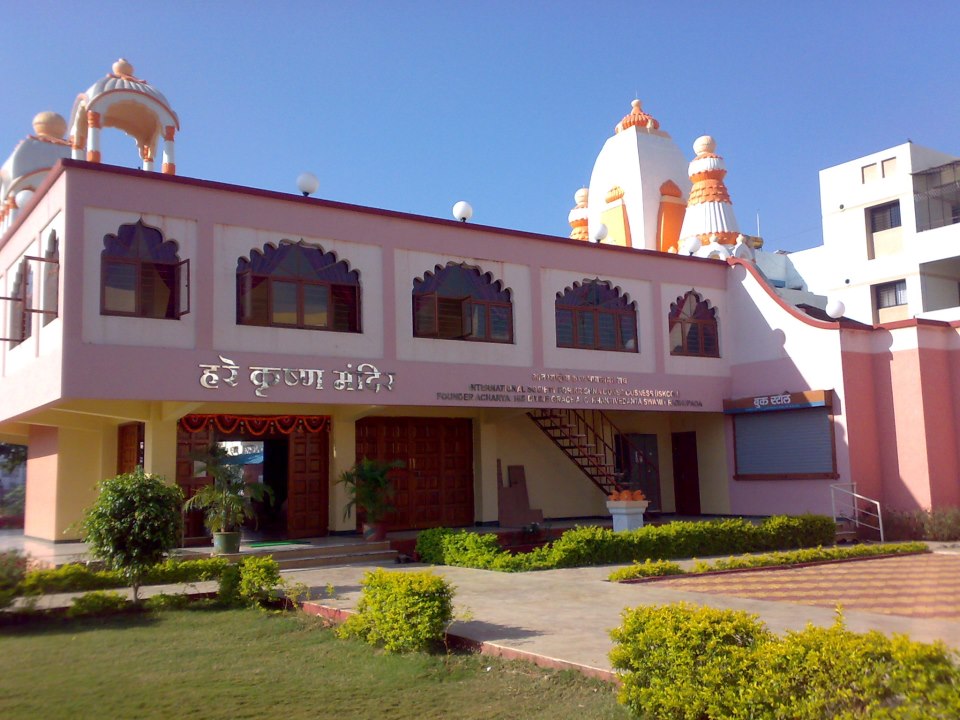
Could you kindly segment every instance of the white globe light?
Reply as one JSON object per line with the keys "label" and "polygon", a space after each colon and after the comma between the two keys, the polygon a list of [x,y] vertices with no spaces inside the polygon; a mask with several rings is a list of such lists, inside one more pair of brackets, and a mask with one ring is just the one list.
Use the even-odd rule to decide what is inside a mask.
{"label": "white globe light", "polygon": [[595,243],[600,243],[607,237],[608,233],[608,229],[605,224],[601,223],[592,234],[592,238]]}
{"label": "white globe light", "polygon": [[298,176],[296,181],[298,190],[305,196],[311,195],[317,191],[319,187],[319,180],[315,175],[309,172],[303,172]]}
{"label": "white globe light", "polygon": [[845,310],[845,306],[843,302],[836,299],[831,299],[826,306],[825,311],[830,318],[837,319],[843,317]]}
{"label": "white globe light", "polygon": [[458,201],[452,208],[453,217],[458,221],[465,222],[471,218],[473,213],[473,208],[467,201]]}
{"label": "white globe light", "polygon": [[14,199],[18,208],[24,208],[30,201],[34,194],[34,190],[24,189],[16,193]]}
{"label": "white globe light", "polygon": [[680,254],[685,255],[692,255],[700,249],[702,245],[700,239],[696,236],[691,236],[680,241],[679,246]]}

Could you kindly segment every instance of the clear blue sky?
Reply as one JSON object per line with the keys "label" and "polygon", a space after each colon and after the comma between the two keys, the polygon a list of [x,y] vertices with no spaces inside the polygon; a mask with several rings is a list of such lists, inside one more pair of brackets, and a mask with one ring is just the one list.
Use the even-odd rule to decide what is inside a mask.
{"label": "clear blue sky", "polygon": [[[729,188],[742,228],[752,232],[759,209],[767,249],[798,249],[820,244],[818,170],[908,140],[960,156],[960,54],[957,50],[960,4],[954,1],[652,2],[370,2],[50,2],[39,4],[0,2],[3,108],[0,112],[0,159],[29,131],[34,113],[49,109],[68,116],[74,97],[102,76],[120,55],[170,99],[182,122],[177,144],[178,174],[291,192],[298,172],[311,170],[321,179],[319,197],[446,218],[457,199],[471,201],[476,223],[566,236],[573,193],[588,182],[595,156],[636,95],[689,155],[695,137],[711,133],[727,163]],[[115,132],[105,134],[105,162],[136,166],[132,142]]]}

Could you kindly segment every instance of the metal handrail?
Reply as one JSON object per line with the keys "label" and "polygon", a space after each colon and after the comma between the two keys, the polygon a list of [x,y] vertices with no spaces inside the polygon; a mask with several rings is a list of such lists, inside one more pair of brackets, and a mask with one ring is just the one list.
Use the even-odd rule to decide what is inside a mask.
{"label": "metal handrail", "polygon": [[[879,532],[880,541],[884,543],[884,535],[881,506],[878,501],[860,494],[856,492],[856,483],[839,483],[831,485],[831,500],[834,519],[839,518],[852,521],[857,529],[862,525]],[[841,505],[838,514],[838,496],[843,503],[843,496],[850,496],[845,505]],[[876,526],[865,520],[863,516],[876,518]],[[874,512],[857,504],[861,502],[876,509]],[[849,516],[842,513],[845,508],[851,509]]]}

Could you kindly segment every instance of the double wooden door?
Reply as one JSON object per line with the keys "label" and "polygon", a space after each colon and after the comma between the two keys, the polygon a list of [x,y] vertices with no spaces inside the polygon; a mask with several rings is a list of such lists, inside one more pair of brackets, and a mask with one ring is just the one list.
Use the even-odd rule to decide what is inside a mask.
{"label": "double wooden door", "polygon": [[[326,535],[329,531],[328,494],[329,483],[328,466],[328,434],[325,430],[318,432],[294,432],[287,435],[273,435],[269,438],[287,440],[287,491],[285,501],[286,530],[284,534],[291,539]],[[209,477],[195,474],[195,458],[204,455],[213,443],[222,440],[243,440],[245,436],[236,434],[222,437],[210,427],[191,433],[181,427],[178,431],[177,456],[177,481],[187,498],[192,496],[199,488],[211,481]],[[195,538],[204,536],[202,513],[195,511],[185,514],[184,538]],[[246,439],[267,439],[267,436],[254,438]]]}
{"label": "double wooden door", "polygon": [[356,459],[366,458],[402,462],[404,467],[392,471],[395,492],[394,503],[396,511],[387,518],[388,529],[392,530],[466,526],[474,523],[472,422],[468,419],[399,417],[395,418],[364,418],[356,426]]}

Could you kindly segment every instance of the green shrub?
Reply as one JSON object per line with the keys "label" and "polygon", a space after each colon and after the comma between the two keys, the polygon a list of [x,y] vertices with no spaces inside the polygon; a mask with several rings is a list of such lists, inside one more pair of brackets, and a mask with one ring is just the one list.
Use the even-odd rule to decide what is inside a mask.
{"label": "green shrub", "polygon": [[[77,592],[124,587],[126,579],[117,571],[94,569],[86,565],[71,563],[57,568],[30,570],[21,584],[21,594],[30,596],[54,593]],[[142,584],[175,584],[217,580],[228,562],[221,558],[202,558],[191,560],[180,560],[172,558],[145,570],[142,576]]]}
{"label": "green shrub", "polygon": [[929,549],[922,543],[902,543],[883,545],[862,545],[808,548],[782,552],[774,552],[757,555],[746,555],[715,560],[710,562],[698,560],[694,566],[693,572],[699,573],[711,571],[763,567],[785,565],[892,554],[925,552]]}
{"label": "green shrub", "polygon": [[740,684],[755,674],[756,649],[772,640],[773,636],[755,616],[741,611],[723,610],[680,603],[668,606],[627,609],[622,614],[622,625],[610,633],[616,644],[610,655],[613,667],[621,672],[622,683],[618,698],[638,716],[698,720],[705,718],[729,718],[739,701]]}
{"label": "green shrub", "polygon": [[245,604],[261,606],[279,597],[278,588],[281,582],[278,562],[269,556],[252,556],[243,559],[239,564],[239,576],[238,591],[239,599]]}
{"label": "green shrub", "polygon": [[80,525],[82,536],[93,556],[102,560],[108,569],[119,571],[133,589],[134,602],[139,601],[139,589],[147,570],[161,561],[168,552],[177,546],[180,538],[182,494],[178,487],[166,484],[161,477],[145,474],[139,466],[135,471],[103,480],[98,485],[98,497],[92,506],[86,510]]}
{"label": "green shrub", "polygon": [[114,614],[128,610],[130,606],[130,601],[120,593],[113,591],[93,591],[73,598],[71,607],[67,611],[67,615],[72,618],[88,616],[97,616]]}
{"label": "green shrub", "polygon": [[155,611],[181,610],[189,606],[191,602],[190,596],[183,593],[171,594],[161,593],[156,595],[146,598],[144,605],[148,610]]}
{"label": "green shrub", "polygon": [[623,624],[611,633],[616,644],[610,655],[614,667],[621,672],[622,684],[619,697],[638,717],[687,719],[725,718],[741,720],[812,720],[876,718],[960,718],[960,672],[956,654],[940,642],[931,645],[912,641],[904,636],[887,637],[878,632],[859,634],[847,630],[840,619],[831,629],[811,626],[778,639],[754,616],[739,612],[680,604],[623,611]]}
{"label": "green shrub", "polygon": [[804,544],[817,545],[834,542],[835,525],[831,519],[820,516],[805,515],[796,517],[775,516],[757,524],[739,518],[697,522],[675,522],[658,526],[647,526],[631,531],[615,532],[607,528],[592,526],[572,528],[552,543],[528,553],[513,555],[501,549],[495,534],[479,534],[466,531],[455,532],[442,528],[423,532],[416,548],[425,562],[506,571],[518,571],[628,563],[648,559],[673,559],[798,547]]}
{"label": "green shrub", "polygon": [[240,588],[241,577],[239,565],[235,564],[228,564],[222,571],[219,578],[219,585],[217,599],[217,603],[222,606],[229,607],[241,605]]}
{"label": "green shrub", "polygon": [[863,634],[848,631],[839,620],[832,628],[807,627],[804,631],[789,633],[785,639],[768,644],[759,652],[756,675],[743,686],[742,704],[732,718],[795,718],[799,720],[837,718],[960,718],[960,669],[956,664],[956,656],[941,643],[931,645],[911,641],[905,636],[888,637],[876,631]]}
{"label": "green shrub", "polygon": [[21,594],[28,596],[72,592],[82,592],[122,587],[126,584],[124,578],[116,571],[94,569],[86,565],[71,563],[59,567],[32,570],[27,573],[21,585]]}
{"label": "green shrub", "polygon": [[355,613],[337,630],[341,637],[357,637],[373,645],[382,646],[387,652],[404,652],[429,650],[443,640],[445,632],[453,617],[453,588],[444,579],[429,572],[401,572],[378,569],[367,573],[361,583],[362,591]]}
{"label": "green shrub", "polygon": [[19,550],[0,551],[0,609],[6,608],[12,604],[16,596],[20,593],[20,589],[26,573],[27,559]]}
{"label": "green shrub", "polygon": [[440,565],[447,564],[445,561],[443,542],[445,538],[454,533],[451,529],[441,527],[424,530],[419,533],[417,538],[415,550],[419,557],[421,562],[429,564]]}
{"label": "green shrub", "polygon": [[143,580],[144,584],[170,584],[191,583],[218,580],[224,568],[228,565],[228,561],[219,557],[211,557],[186,560],[175,558],[169,558],[163,562],[150,568],[145,572]]}
{"label": "green shrub", "polygon": [[643,563],[635,562],[631,565],[614,571],[608,576],[608,580],[613,582],[630,579],[667,576],[684,574],[684,570],[677,563],[665,560],[655,560],[647,559]]}
{"label": "green shrub", "polygon": [[932,510],[901,511],[885,509],[883,518],[886,538],[890,540],[919,540],[952,541],[960,540],[960,507],[949,507]]}

